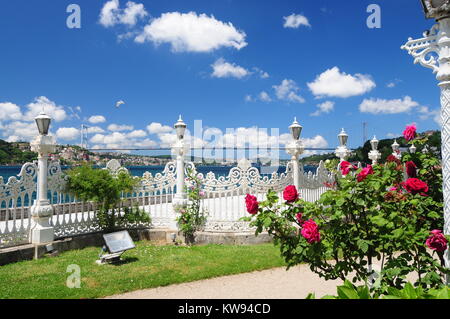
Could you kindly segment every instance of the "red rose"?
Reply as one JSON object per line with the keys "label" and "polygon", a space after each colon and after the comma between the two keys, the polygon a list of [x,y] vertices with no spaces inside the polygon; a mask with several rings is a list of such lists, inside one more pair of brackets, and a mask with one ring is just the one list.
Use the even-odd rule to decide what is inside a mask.
{"label": "red rose", "polygon": [[259,205],[259,204],[256,197],[249,194],[247,194],[247,196],[245,198],[247,210],[249,214],[255,215],[258,213]]}
{"label": "red rose", "polygon": [[367,176],[374,173],[371,165],[369,165],[363,169],[362,170],[357,176],[357,181],[360,182],[364,180]]}
{"label": "red rose", "polygon": [[302,226],[301,235],[306,239],[308,243],[312,244],[313,243],[320,242],[320,235],[318,226],[314,220],[310,219],[310,220],[304,222]]}
{"label": "red rose", "polygon": [[399,159],[395,156],[392,154],[391,154],[387,157],[386,161],[389,162],[394,162],[398,164],[400,164],[401,163]]}
{"label": "red rose", "polygon": [[303,220],[302,218],[303,214],[301,213],[297,213],[295,217],[298,223],[298,224],[302,225],[304,221]]}
{"label": "red rose", "polygon": [[410,193],[414,195],[417,194],[422,193],[423,196],[424,194],[424,193],[428,192],[429,189],[427,183],[424,182],[416,178],[410,178],[403,183],[403,187]]}
{"label": "red rose", "polygon": [[294,185],[290,185],[286,187],[283,192],[283,198],[288,202],[293,202],[297,200],[299,196],[296,188]]}
{"label": "red rose", "polygon": [[342,161],[340,164],[340,169],[343,176],[347,175],[350,171],[350,169],[356,169],[356,167],[352,165],[352,164],[347,161]]}
{"label": "red rose", "polygon": [[414,139],[416,135],[416,125],[414,124],[411,125],[406,127],[405,131],[404,129],[403,135],[406,141],[410,141]]}
{"label": "red rose", "polygon": [[439,252],[442,252],[446,250],[448,242],[447,240],[440,230],[432,230],[431,233],[430,237],[426,240],[426,244],[430,249],[435,250]]}
{"label": "red rose", "polygon": [[412,178],[416,178],[417,176],[417,167],[413,161],[409,161],[405,163],[406,169],[406,170],[408,177]]}

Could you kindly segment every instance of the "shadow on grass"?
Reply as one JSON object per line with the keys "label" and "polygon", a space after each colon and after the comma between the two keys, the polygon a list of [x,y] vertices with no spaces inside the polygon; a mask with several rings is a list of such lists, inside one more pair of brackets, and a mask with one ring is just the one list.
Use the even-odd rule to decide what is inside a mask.
{"label": "shadow on grass", "polygon": [[112,263],[111,264],[111,265],[116,266],[120,266],[126,264],[132,263],[140,260],[136,257],[125,257],[120,260],[116,262]]}

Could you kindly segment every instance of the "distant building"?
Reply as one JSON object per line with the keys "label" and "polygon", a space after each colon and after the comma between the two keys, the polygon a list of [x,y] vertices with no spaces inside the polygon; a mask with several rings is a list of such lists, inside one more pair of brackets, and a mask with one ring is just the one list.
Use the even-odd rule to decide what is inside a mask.
{"label": "distant building", "polygon": [[13,146],[20,149],[22,151],[29,151],[31,150],[30,145],[30,143],[26,142],[16,142],[12,143]]}

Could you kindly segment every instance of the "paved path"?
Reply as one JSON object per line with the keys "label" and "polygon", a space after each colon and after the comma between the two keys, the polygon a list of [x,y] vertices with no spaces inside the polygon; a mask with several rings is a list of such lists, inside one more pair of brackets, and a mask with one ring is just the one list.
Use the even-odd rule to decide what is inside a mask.
{"label": "paved path", "polygon": [[326,281],[320,278],[309,270],[308,266],[304,265],[300,265],[292,268],[288,271],[284,268],[276,268],[268,270],[254,272],[220,277],[193,282],[136,291],[109,297],[107,298],[142,299],[304,299],[311,292],[315,292],[317,298],[329,294],[336,295],[336,286],[342,284],[342,280]]}

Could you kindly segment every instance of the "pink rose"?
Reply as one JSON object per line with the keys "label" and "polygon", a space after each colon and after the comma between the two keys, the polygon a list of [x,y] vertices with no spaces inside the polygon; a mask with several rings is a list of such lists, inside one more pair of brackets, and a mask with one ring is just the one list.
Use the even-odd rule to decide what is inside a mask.
{"label": "pink rose", "polygon": [[259,204],[256,197],[249,194],[247,194],[245,198],[247,210],[249,214],[255,215],[258,213],[259,205]]}
{"label": "pink rose", "polygon": [[411,178],[416,178],[417,176],[417,167],[413,161],[409,161],[405,163],[407,175]]}
{"label": "pink rose", "polygon": [[374,173],[371,165],[369,165],[363,169],[362,170],[357,176],[357,181],[360,182],[364,180],[367,176]]}
{"label": "pink rose", "polygon": [[283,192],[283,197],[288,203],[293,202],[294,202],[298,199],[299,195],[295,186],[294,185],[290,185],[286,187]]}
{"label": "pink rose", "polygon": [[427,183],[420,180],[416,178],[409,178],[409,179],[402,183],[403,187],[410,193],[414,195],[417,194],[422,193],[420,194],[425,195],[424,193],[428,192],[429,189]]}
{"label": "pink rose", "polygon": [[415,124],[413,124],[409,126],[406,126],[406,128],[403,133],[403,135],[406,141],[410,141],[414,139],[416,136],[416,129],[417,129]]}
{"label": "pink rose", "polygon": [[309,244],[316,243],[320,242],[320,235],[318,226],[314,220],[310,219],[310,220],[304,222],[302,226],[301,235],[306,239]]}
{"label": "pink rose", "polygon": [[352,165],[352,164],[347,161],[342,161],[340,165],[341,172],[343,176],[347,175],[350,171],[350,169],[356,169],[356,167]]}
{"label": "pink rose", "polygon": [[440,230],[434,230],[430,232],[432,233],[431,234],[426,241],[426,245],[431,249],[440,252],[442,252],[446,250],[448,242],[447,240]]}
{"label": "pink rose", "polygon": [[396,187],[391,187],[391,189],[390,187],[388,191],[393,192],[395,192],[399,189]]}

